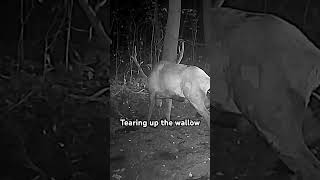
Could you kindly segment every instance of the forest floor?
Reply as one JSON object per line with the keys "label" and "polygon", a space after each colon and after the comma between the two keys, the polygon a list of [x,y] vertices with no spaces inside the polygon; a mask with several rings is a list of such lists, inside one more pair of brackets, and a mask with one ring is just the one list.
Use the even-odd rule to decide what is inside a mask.
{"label": "forest floor", "polygon": [[[80,71],[81,69],[73,66],[73,69],[78,71],[64,71],[64,66],[57,65],[44,75],[42,65],[41,59],[25,59],[24,64],[19,73],[17,73],[14,57],[9,56],[0,57],[0,145],[1,149],[0,158],[1,162],[0,171],[0,179],[43,179],[72,180],[81,179],[85,180],[100,179],[105,179],[107,171],[107,140],[106,136],[108,119],[109,97],[107,92],[97,98],[87,98],[92,94],[102,88],[108,89],[109,85],[108,76],[104,74],[100,78],[90,79],[85,76],[88,72]],[[107,69],[100,65],[101,69]]]}
{"label": "forest floor", "polygon": [[[202,122],[198,125],[191,126],[161,124],[164,107],[160,108],[155,108],[151,122],[157,121],[159,124],[156,128],[149,125],[145,127],[139,126],[126,126],[120,123],[121,118],[131,121],[137,120],[146,122],[146,116],[148,112],[148,95],[146,91],[141,91],[140,89],[130,88],[130,85],[122,85],[113,83],[111,86],[111,109],[116,116],[111,119],[111,136],[110,143],[111,175],[112,179],[189,179],[209,179],[210,165],[210,139],[207,124]],[[188,103],[174,102],[172,110],[172,121],[176,121],[188,119],[199,122],[202,117],[196,117],[196,110]]]}

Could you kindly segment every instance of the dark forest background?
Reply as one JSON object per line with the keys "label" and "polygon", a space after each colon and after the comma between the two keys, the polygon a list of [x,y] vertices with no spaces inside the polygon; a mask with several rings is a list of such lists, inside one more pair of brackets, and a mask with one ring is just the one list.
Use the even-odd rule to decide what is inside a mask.
{"label": "dark forest background", "polygon": [[[143,69],[147,72],[151,72],[151,65],[160,59],[168,8],[168,1],[155,0],[88,0],[89,5],[96,13],[96,22],[89,19],[84,7],[78,2],[86,2],[79,0],[0,0],[0,9],[0,135],[1,156],[0,179],[31,179],[38,175],[55,177],[57,179],[101,179],[107,174],[109,137],[108,120],[117,116],[110,106],[110,93],[116,93],[125,88],[144,88],[145,84],[141,83],[137,68],[130,58],[133,51],[133,46],[137,46],[137,57]],[[278,0],[227,0],[223,5],[251,11],[271,13],[283,18],[297,26],[319,47],[320,43],[320,2],[313,0],[300,1]],[[201,0],[183,0],[180,28],[180,38],[185,40],[185,53],[182,63],[197,65],[205,69],[210,67],[204,54],[202,10]],[[100,23],[105,35],[93,26]]]}

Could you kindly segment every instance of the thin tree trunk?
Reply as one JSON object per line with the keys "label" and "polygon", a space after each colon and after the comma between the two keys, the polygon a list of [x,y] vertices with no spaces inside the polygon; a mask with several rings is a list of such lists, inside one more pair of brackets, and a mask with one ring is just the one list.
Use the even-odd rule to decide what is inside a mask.
{"label": "thin tree trunk", "polygon": [[202,11],[203,9],[203,21],[204,37],[204,43],[207,44],[208,40],[209,42],[210,36],[209,27],[210,21],[209,10],[211,6],[211,0],[203,0],[202,3],[203,1],[203,6]]}

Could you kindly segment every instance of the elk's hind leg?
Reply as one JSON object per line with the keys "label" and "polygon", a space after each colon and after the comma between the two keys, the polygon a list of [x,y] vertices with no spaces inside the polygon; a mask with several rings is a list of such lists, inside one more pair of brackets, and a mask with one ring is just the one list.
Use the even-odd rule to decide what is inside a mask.
{"label": "elk's hind leg", "polygon": [[149,122],[151,118],[155,104],[156,96],[155,92],[151,92],[149,95],[149,110],[147,119],[148,121]]}

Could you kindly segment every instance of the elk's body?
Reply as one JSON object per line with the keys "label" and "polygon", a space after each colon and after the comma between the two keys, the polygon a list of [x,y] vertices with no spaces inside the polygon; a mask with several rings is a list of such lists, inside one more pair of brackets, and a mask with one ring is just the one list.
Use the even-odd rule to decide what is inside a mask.
{"label": "elk's body", "polygon": [[210,11],[210,29],[211,36],[208,50],[211,63],[211,69],[214,88],[211,100],[219,103],[228,110],[234,112],[240,112],[249,119],[279,153],[280,158],[286,163],[291,170],[301,174],[304,180],[315,180],[320,179],[320,163],[307,147],[305,142],[310,143],[319,137],[315,132],[320,132],[319,123],[312,116],[310,110],[306,108],[312,91],[320,84],[318,70],[320,70],[320,52],[297,28],[281,19],[271,15],[252,13],[226,8],[216,8]]}
{"label": "elk's body", "polygon": [[166,112],[166,116],[167,120],[170,120],[171,108],[172,104],[172,100],[183,101],[186,99],[191,103],[198,112],[207,122],[210,127],[210,113],[205,107],[209,105],[209,100],[207,96],[207,93],[210,88],[210,77],[201,69],[195,66],[190,66],[182,64],[177,64],[173,62],[162,61],[155,66],[148,79],[148,85],[150,97],[150,103],[149,108],[148,121],[150,120],[155,104],[156,99],[165,99],[168,103],[168,108]]}

